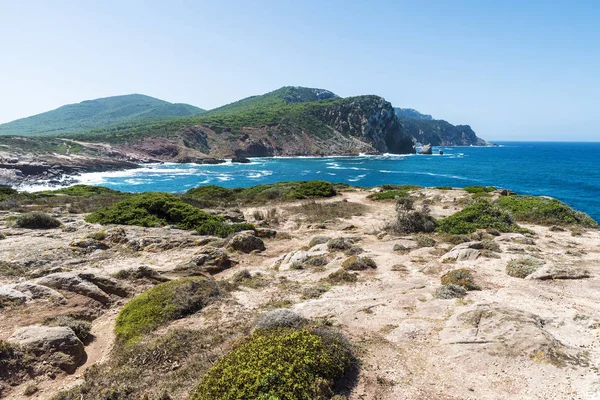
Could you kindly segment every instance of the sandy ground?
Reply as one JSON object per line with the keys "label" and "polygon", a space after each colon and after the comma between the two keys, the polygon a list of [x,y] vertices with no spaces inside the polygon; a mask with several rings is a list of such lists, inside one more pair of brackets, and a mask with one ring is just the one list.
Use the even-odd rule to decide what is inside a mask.
{"label": "sandy ground", "polygon": [[[356,347],[361,362],[360,375],[349,400],[443,399],[600,399],[600,379],[597,368],[600,361],[600,231],[590,230],[573,237],[570,231],[554,232],[545,227],[520,224],[536,233],[532,238],[517,234],[503,234],[493,239],[502,249],[495,257],[481,257],[472,261],[441,262],[441,258],[453,245],[439,242],[436,247],[418,248],[413,237],[381,235],[382,229],[395,215],[393,203],[370,201],[365,191],[342,193],[346,201],[368,205],[368,213],[323,225],[302,222],[302,217],[281,209],[281,224],[273,227],[280,233],[279,238],[265,240],[267,251],[257,254],[231,254],[240,264],[217,275],[216,279],[226,279],[243,268],[287,284],[285,291],[279,285],[235,291],[228,310],[233,319],[237,313],[256,312],[269,301],[288,300],[295,311],[308,318],[325,318],[345,333]],[[190,258],[198,249],[193,246],[156,252],[108,250],[78,257],[67,251],[69,242],[102,228],[82,222],[82,216],[68,216],[62,221],[75,227],[75,231],[32,232],[15,229],[3,229],[13,234],[0,242],[0,261],[36,259],[63,260],[72,268],[108,274],[133,266],[146,265],[169,274],[173,267]],[[339,267],[347,257],[342,253],[329,253],[330,263],[322,269],[278,270],[272,265],[281,255],[305,248],[313,236],[349,237],[360,238],[357,243],[377,264],[377,269],[359,272],[359,281],[354,284],[333,286],[318,299],[301,299],[301,289],[315,284]],[[112,330],[121,301],[93,322],[94,341],[86,347],[87,361],[72,375],[61,376],[52,381],[39,379],[40,392],[31,397],[20,397],[22,388],[14,389],[14,398],[47,399],[58,390],[77,383],[86,368],[107,358],[113,341]],[[526,255],[542,259],[546,266],[587,269],[591,276],[585,279],[553,280],[518,279],[506,275],[506,263]],[[457,268],[470,268],[482,290],[469,292],[463,299],[437,300],[433,295],[444,273]],[[419,198],[432,200],[432,214],[437,217],[449,215],[462,208],[467,194],[460,190],[444,191],[425,189]],[[19,326],[37,322],[50,306],[35,302],[36,313],[0,311],[0,339],[5,339]],[[128,236],[162,238],[166,241],[189,236],[187,232],[162,228],[150,229],[127,227]],[[174,322],[173,326],[199,327],[206,323],[205,310],[186,319]],[[413,249],[405,254],[393,251],[394,244],[402,244]],[[255,208],[242,210],[250,222]]]}

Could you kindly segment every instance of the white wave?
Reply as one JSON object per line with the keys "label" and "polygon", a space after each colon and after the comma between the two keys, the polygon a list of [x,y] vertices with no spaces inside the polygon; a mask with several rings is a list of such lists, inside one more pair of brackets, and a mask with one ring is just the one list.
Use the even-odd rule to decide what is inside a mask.
{"label": "white wave", "polygon": [[358,181],[362,179],[367,175],[365,174],[361,174],[363,175],[357,175],[357,176],[353,178],[349,178],[348,181],[354,182]]}

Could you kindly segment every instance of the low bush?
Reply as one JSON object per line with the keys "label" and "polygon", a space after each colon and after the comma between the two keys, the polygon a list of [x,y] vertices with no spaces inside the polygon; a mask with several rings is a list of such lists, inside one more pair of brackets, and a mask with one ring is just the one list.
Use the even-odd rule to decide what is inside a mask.
{"label": "low bush", "polygon": [[509,212],[518,221],[520,221],[543,225],[574,225],[592,228],[597,228],[598,224],[587,214],[574,210],[558,200],[546,197],[526,196],[519,196],[515,195],[501,197],[495,202],[500,208]]}
{"label": "low bush", "polygon": [[317,285],[315,286],[311,286],[304,289],[303,289],[302,293],[302,297],[305,299],[315,299],[320,297],[329,290],[328,289],[327,287],[322,285]]}
{"label": "low bush", "polygon": [[531,274],[541,267],[544,263],[543,261],[530,257],[525,257],[519,259],[513,260],[508,263],[506,268],[506,272],[509,276],[519,278],[524,278]]}
{"label": "low bush", "polygon": [[490,193],[496,190],[496,188],[491,186],[488,187],[484,186],[468,186],[464,188],[464,190],[471,194],[486,193]]}
{"label": "low bush", "polygon": [[39,212],[31,212],[19,215],[15,221],[15,224],[17,227],[29,229],[50,229],[60,227],[61,223],[56,219],[45,213]]}
{"label": "low bush", "polygon": [[90,322],[63,315],[64,316],[60,316],[48,317],[44,319],[43,324],[50,326],[59,326],[68,327],[72,329],[75,334],[83,343],[87,343],[90,339],[91,326]]}
{"label": "low bush", "polygon": [[416,242],[419,247],[435,247],[436,243],[437,243],[436,240],[429,236],[425,235],[416,235],[415,238]]}
{"label": "low bush", "polygon": [[366,197],[373,200],[392,200],[400,198],[409,196],[409,195],[408,191],[400,190],[392,190],[388,191],[384,191],[371,194]]}
{"label": "low bush", "polygon": [[466,289],[462,286],[454,284],[446,284],[439,287],[434,293],[434,297],[440,299],[445,299],[460,298],[464,297],[467,293]]}
{"label": "low bush", "polygon": [[310,241],[308,246],[311,248],[317,245],[322,244],[328,243],[331,239],[331,237],[323,236],[314,236]]}
{"label": "low bush", "polygon": [[154,193],[150,192],[132,196],[116,204],[94,212],[86,217],[86,221],[91,223],[108,224],[135,225],[147,227],[161,226],[170,224],[175,225],[182,229],[196,229],[200,234],[226,237],[232,233],[244,230],[254,229],[254,225],[246,224],[228,224],[223,217],[212,215],[184,202],[176,196],[164,193]]}
{"label": "low bush", "polygon": [[117,316],[115,330],[115,334],[120,341],[130,344],[138,340],[144,335],[153,331],[168,322],[198,311],[220,295],[220,291],[215,281],[198,277],[192,277],[166,282],[158,285],[137,296],[126,304]]}
{"label": "low bush", "polygon": [[342,268],[329,274],[324,280],[332,284],[337,284],[354,283],[358,281],[358,275],[355,273],[351,273]]}
{"label": "low bush", "polygon": [[305,262],[304,260],[304,265],[311,267],[321,267],[326,265],[330,262],[329,261],[326,257],[322,256],[311,256],[313,257],[309,257]]}
{"label": "low bush", "polygon": [[479,286],[475,284],[471,271],[467,269],[463,268],[450,271],[445,274],[441,277],[441,285],[447,285],[451,284],[456,285],[463,287],[466,291],[475,290],[480,290]]}
{"label": "low bush", "polygon": [[328,249],[333,251],[337,251],[342,250],[342,251],[350,249],[353,245],[353,241],[347,238],[335,238],[328,241],[327,245]]}
{"label": "low bush", "polygon": [[400,198],[397,202],[397,216],[395,221],[387,226],[387,230],[393,233],[399,234],[422,233],[420,232],[426,233],[433,232],[436,227],[436,220],[430,215],[427,207],[423,207],[420,211],[412,210],[412,204],[409,209],[409,204],[402,202]]}
{"label": "low bush", "polygon": [[492,228],[502,232],[519,232],[523,231],[514,221],[510,214],[485,200],[481,200],[466,207],[462,211],[438,221],[437,231],[456,235],[461,234],[469,234],[475,232],[479,229],[485,229]]}
{"label": "low bush", "polygon": [[268,312],[264,313],[257,318],[255,325],[256,329],[267,329],[290,328],[299,328],[306,323],[305,319],[290,309],[284,308],[278,308],[280,309],[275,309]]}
{"label": "low bush", "polygon": [[202,378],[197,388],[190,396],[190,400],[255,399],[306,399],[323,400],[332,398],[335,381],[351,369],[354,362],[352,351],[347,341],[341,336],[317,330],[297,329],[278,329],[274,330],[258,330],[248,337],[239,341],[232,351],[214,365]]}
{"label": "low bush", "polygon": [[391,200],[408,197],[411,191],[420,188],[420,186],[414,185],[391,185],[387,184],[381,186],[381,192],[373,193],[367,196],[369,199],[376,200]]}
{"label": "low bush", "polygon": [[346,270],[356,271],[369,269],[373,269],[377,268],[375,261],[368,257],[352,256],[345,260],[342,264],[342,268]]}
{"label": "low bush", "polygon": [[337,194],[334,185],[329,182],[323,181],[315,180],[313,181],[304,181],[282,182],[254,186],[246,188],[241,188],[229,189],[213,185],[209,186],[203,186],[188,190],[185,194],[183,198],[202,203],[226,203],[230,202],[249,203],[263,203],[275,200],[294,200],[332,197]]}
{"label": "low bush", "polygon": [[81,197],[89,197],[101,195],[109,195],[122,194],[122,192],[104,187],[99,186],[81,185],[72,186],[55,190],[42,192],[44,194],[58,194]]}
{"label": "low bush", "polygon": [[107,235],[108,234],[104,231],[97,231],[99,232],[89,233],[91,234],[87,235],[87,238],[93,239],[98,241],[102,241],[106,239]]}

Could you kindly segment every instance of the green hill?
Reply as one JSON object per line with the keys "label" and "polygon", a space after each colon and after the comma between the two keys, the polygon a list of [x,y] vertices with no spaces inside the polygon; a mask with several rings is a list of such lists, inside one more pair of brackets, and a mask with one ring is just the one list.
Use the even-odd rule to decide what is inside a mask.
{"label": "green hill", "polygon": [[107,126],[143,120],[147,123],[156,121],[201,114],[205,110],[186,104],[176,104],[139,94],[131,94],[84,101],[76,104],[66,105],[54,110],[0,125],[0,135],[19,135],[23,136],[42,135],[61,135],[96,129],[101,129]]}
{"label": "green hill", "polygon": [[[413,151],[412,139],[405,135],[395,115],[392,105],[381,97],[373,95],[341,98],[331,92],[321,89],[288,86],[259,96],[253,96],[195,116],[155,122],[135,121],[82,132],[72,136],[76,139],[122,145],[134,146],[145,138],[161,138],[207,155],[221,157],[235,154],[242,156],[355,154],[361,152],[382,152],[405,153]],[[190,153],[180,148],[177,154]]]}

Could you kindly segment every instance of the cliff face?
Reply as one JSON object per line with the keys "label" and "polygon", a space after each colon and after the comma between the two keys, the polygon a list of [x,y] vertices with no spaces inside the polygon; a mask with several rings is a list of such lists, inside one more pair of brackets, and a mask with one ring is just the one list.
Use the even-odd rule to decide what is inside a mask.
{"label": "cliff face", "polygon": [[383,153],[387,152],[400,154],[407,153],[414,153],[413,141],[405,132],[399,121],[391,104],[382,98],[375,96],[364,96],[323,110],[317,114],[328,126],[344,135],[351,136],[363,142],[372,146],[374,151]]}
{"label": "cliff face", "polygon": [[467,146],[471,145],[478,146],[483,146],[488,143],[484,140],[479,138],[469,125],[453,125],[446,121],[433,119],[430,115],[424,115],[413,109],[404,109],[396,108],[396,113],[404,130],[418,142],[424,144],[430,144],[434,146]]}
{"label": "cliff face", "polygon": [[431,144],[434,146],[470,146],[468,145],[482,146],[487,145],[486,141],[478,137],[469,125],[453,125],[443,120],[421,121],[406,119],[400,119],[401,123],[405,130],[418,142],[425,144]]}

